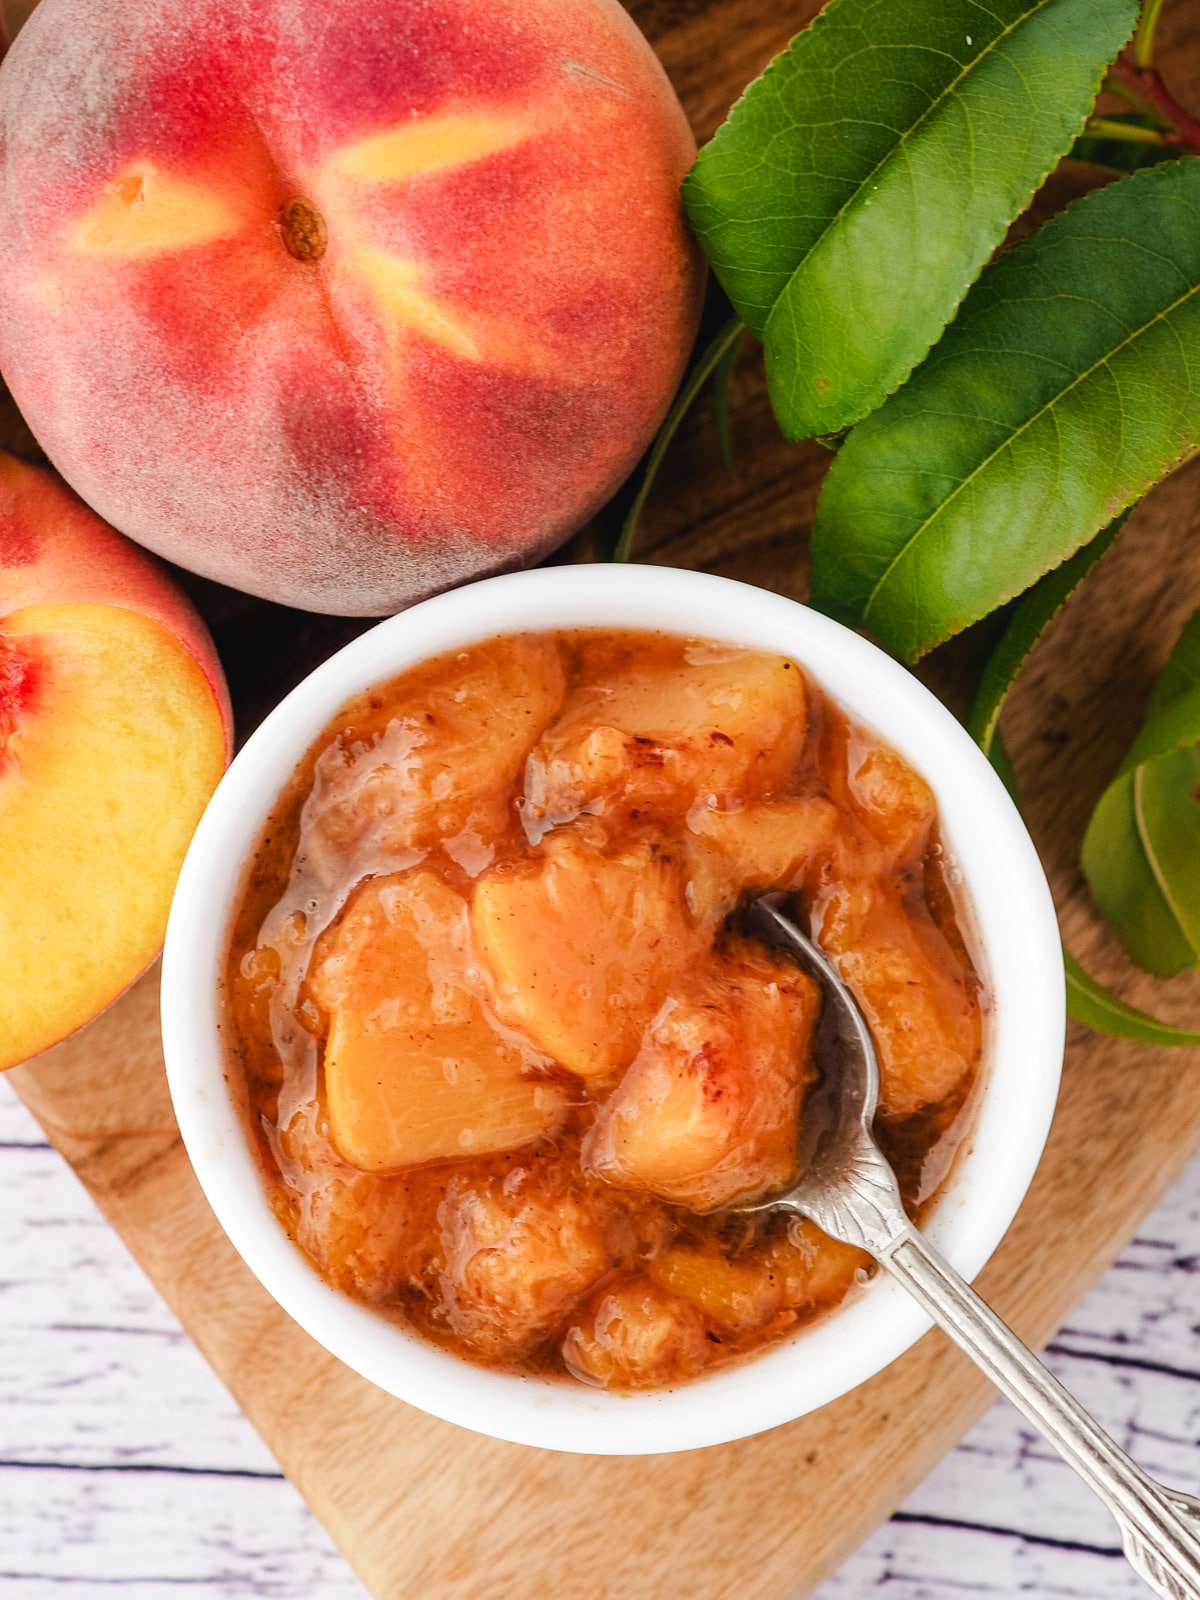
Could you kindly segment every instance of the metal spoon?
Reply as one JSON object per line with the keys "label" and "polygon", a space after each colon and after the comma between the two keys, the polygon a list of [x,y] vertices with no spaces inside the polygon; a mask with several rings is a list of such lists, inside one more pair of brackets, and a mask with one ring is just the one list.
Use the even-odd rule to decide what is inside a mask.
{"label": "metal spoon", "polygon": [[788,918],[784,895],[767,895],[755,901],[746,912],[745,930],[767,943],[788,949],[821,985],[824,1000],[820,1039],[824,1058],[823,1082],[806,1100],[801,1137],[801,1178],[791,1190],[735,1209],[746,1212],[784,1211],[808,1218],[833,1237],[863,1249],[895,1277],[1092,1488],[1115,1516],[1128,1562],[1163,1600],[1200,1600],[1200,1501],[1159,1485],[1136,1465],[931,1245],[906,1216],[893,1170],[875,1142],[872,1130],[879,1090],[878,1062],[870,1031],[859,1007],[827,956]]}

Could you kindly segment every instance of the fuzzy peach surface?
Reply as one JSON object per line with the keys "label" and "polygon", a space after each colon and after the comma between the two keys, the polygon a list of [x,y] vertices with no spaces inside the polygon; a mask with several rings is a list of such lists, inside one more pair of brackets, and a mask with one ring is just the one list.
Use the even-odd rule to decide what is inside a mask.
{"label": "fuzzy peach surface", "polygon": [[292,605],[350,614],[382,614],[475,574],[536,560],[581,525],[630,471],[668,406],[694,336],[702,277],[677,192],[695,151],[685,118],[650,47],[614,0],[53,0],[43,0],[0,71],[0,367],[40,443],[84,500],[137,541],[204,575]]}

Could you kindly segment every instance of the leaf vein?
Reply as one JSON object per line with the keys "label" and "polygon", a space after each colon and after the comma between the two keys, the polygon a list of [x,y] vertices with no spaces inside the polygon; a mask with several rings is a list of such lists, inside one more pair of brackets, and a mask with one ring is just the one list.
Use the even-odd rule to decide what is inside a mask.
{"label": "leaf vein", "polygon": [[1052,396],[977,465],[914,531],[911,537],[893,556],[872,588],[862,613],[864,622],[869,619],[872,608],[895,568],[905,560],[923,536],[942,516],[953,501],[983,472],[1006,451],[1011,450],[1016,441],[1062,401],[1069,394],[1097,372],[1105,368],[1128,346],[1160,322],[1167,322],[1171,315],[1200,292],[1200,283],[1188,289],[1167,306],[1131,332],[1116,346],[1086,368],[1069,384]]}

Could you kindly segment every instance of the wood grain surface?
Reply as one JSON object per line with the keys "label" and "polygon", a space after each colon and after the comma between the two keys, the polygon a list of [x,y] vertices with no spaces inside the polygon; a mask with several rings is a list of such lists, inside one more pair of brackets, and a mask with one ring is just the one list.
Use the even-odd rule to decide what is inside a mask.
{"label": "wood grain surface", "polygon": [[[339,1366],[294,1327],[250,1277],[216,1227],[180,1148],[162,1074],[153,973],[81,1035],[12,1074],[11,1081],[141,1262],[375,1596],[383,1600],[506,1600],[553,1594],[561,1600],[677,1595],[775,1600],[809,1591],[884,1517],[985,1408],[988,1389],[935,1334],[885,1373],[816,1415],[758,1438],[682,1456],[634,1460],[570,1457],[482,1440],[400,1405]],[[1087,814],[1135,730],[1151,684],[1182,621],[1200,602],[1198,470],[1194,463],[1147,498],[1081,598],[1071,603],[1028,669],[1004,723],[1034,835],[1051,878],[1068,942],[1085,963],[1136,1001],[1195,1015],[1200,983],[1175,983],[1165,1001],[1151,981],[1133,977],[1098,923],[1077,871],[1077,844]],[[1075,1032],[1071,1038],[1060,1109],[1041,1170],[1012,1230],[980,1281],[983,1290],[1026,1338],[1043,1341],[1124,1244],[1200,1142],[1200,1077],[1195,1060]],[[728,573],[802,597],[807,529],[828,455],[817,447],[784,446],[770,417],[757,361],[747,358],[734,386],[736,478],[724,477],[703,407],[686,428],[650,507],[641,559]],[[783,17],[759,0],[666,0],[637,8],[703,135],[741,85],[808,14],[804,7]],[[244,732],[296,676],[361,625],[288,613],[191,580],[224,651]],[[1168,8],[1170,60],[1196,82],[1196,7]],[[931,672],[952,703],[963,694],[963,652],[952,650]]]}

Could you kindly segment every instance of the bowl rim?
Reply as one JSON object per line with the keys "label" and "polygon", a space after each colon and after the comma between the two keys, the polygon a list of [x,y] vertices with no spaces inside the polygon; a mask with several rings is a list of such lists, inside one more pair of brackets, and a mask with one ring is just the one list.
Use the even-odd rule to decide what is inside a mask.
{"label": "bowl rim", "polygon": [[991,1003],[985,1073],[968,1135],[925,1227],[929,1238],[969,1280],[977,1274],[1007,1231],[1040,1159],[1056,1103],[1065,1030],[1065,987],[1056,917],[1045,875],[1023,822],[997,774],[957,720],[912,674],[860,635],[783,595],[715,575],[656,566],[595,564],[542,568],[490,577],[434,597],[369,629],[314,670],[263,721],[231,764],[196,830],[176,887],[164,949],[161,991],[162,1036],[169,1086],[184,1145],[213,1212],[244,1262],[285,1311],[329,1352],[389,1393],[436,1416],[502,1440],[579,1453],[637,1455],[717,1445],[785,1423],[835,1399],[890,1364],[932,1326],[927,1315],[882,1272],[845,1304],[761,1354],[680,1387],[628,1395],[478,1368],[423,1341],[325,1284],[270,1209],[246,1128],[227,1082],[219,1003],[219,979],[233,905],[265,818],[310,745],[350,697],[435,655],[506,633],[590,627],[641,628],[788,654],[858,722],[877,732],[926,777],[935,793],[947,857],[963,876]]}

